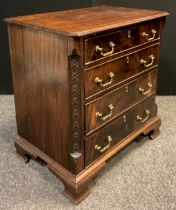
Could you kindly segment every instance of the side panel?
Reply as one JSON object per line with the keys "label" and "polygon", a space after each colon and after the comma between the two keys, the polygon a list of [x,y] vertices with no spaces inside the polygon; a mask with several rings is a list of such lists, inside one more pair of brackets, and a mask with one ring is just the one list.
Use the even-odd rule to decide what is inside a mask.
{"label": "side panel", "polygon": [[13,25],[9,25],[8,28],[11,51],[11,60],[13,73],[14,91],[15,95],[16,111],[18,135],[24,138],[67,169],[69,169],[70,153],[71,144],[70,139],[71,135],[70,112],[70,96],[68,66],[68,46],[67,37],[50,33],[30,29],[23,27]]}

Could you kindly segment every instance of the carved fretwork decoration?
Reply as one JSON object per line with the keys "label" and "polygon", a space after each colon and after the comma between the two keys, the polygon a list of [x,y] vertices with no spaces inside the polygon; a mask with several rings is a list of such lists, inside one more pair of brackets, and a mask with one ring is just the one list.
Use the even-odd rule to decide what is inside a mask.
{"label": "carved fretwork decoration", "polygon": [[80,90],[81,92],[81,76],[80,72],[81,66],[81,60],[79,54],[78,56],[75,52],[69,57],[70,73],[70,85],[71,105],[71,110],[72,130],[72,151],[71,155],[73,158],[77,158],[80,157],[81,153],[80,150],[81,130],[81,95]]}

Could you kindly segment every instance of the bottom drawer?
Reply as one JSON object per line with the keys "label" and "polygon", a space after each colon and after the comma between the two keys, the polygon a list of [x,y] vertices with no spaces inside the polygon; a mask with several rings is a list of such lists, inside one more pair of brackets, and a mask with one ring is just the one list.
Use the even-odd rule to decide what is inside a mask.
{"label": "bottom drawer", "polygon": [[120,117],[116,120],[111,123],[107,126],[103,128],[102,129],[91,136],[85,139],[85,162],[86,166],[93,162],[95,160],[106,152],[121,140],[131,133],[139,128],[145,124],[150,119],[156,115],[155,101],[155,97],[153,95],[152,97],[142,103],[138,105],[134,108],[130,110],[124,115]]}

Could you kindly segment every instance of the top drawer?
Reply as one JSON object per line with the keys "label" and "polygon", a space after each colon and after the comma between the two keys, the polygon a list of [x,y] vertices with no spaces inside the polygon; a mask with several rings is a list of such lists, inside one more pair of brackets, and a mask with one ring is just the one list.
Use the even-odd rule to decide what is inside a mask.
{"label": "top drawer", "polygon": [[144,23],[139,25],[132,26],[125,29],[114,32],[92,37],[87,39],[85,39],[85,65],[87,65],[96,61],[98,61],[117,54],[134,47],[159,39],[160,35],[161,26],[161,21],[162,20],[158,19],[151,22]]}

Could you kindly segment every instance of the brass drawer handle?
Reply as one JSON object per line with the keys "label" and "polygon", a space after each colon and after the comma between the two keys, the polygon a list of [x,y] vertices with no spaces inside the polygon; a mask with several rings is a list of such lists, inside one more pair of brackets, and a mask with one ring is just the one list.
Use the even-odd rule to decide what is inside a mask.
{"label": "brass drawer handle", "polygon": [[104,147],[102,149],[102,146],[96,145],[95,146],[95,150],[96,150],[102,153],[105,151],[111,146],[112,138],[111,136],[108,136],[107,139],[108,144]]}
{"label": "brass drawer handle", "polygon": [[137,120],[141,122],[142,123],[146,122],[148,120],[150,113],[150,112],[147,108],[144,113],[145,116],[143,117],[139,117],[141,116],[137,115]]}
{"label": "brass drawer handle", "polygon": [[105,57],[113,54],[115,45],[115,43],[111,42],[109,44],[111,48],[111,51],[104,53],[103,52],[103,48],[101,48],[98,44],[96,47],[96,52],[100,52],[101,55]]}
{"label": "brass drawer handle", "polygon": [[147,41],[151,41],[155,39],[157,31],[154,29],[151,31],[152,36],[149,38],[149,34],[148,34],[145,32],[142,33],[142,35]]}
{"label": "brass drawer handle", "polygon": [[152,88],[152,84],[149,82],[147,85],[149,89],[145,91],[143,88],[139,87],[138,92],[143,95],[146,95],[151,92]]}
{"label": "brass drawer handle", "polygon": [[103,80],[98,77],[95,78],[95,80],[96,84],[97,84],[103,87],[109,86],[113,81],[113,79],[115,76],[113,72],[110,72],[109,74],[109,78],[110,78],[109,82],[105,83],[103,83]]}
{"label": "brass drawer handle", "polygon": [[148,68],[153,65],[155,59],[154,55],[150,55],[149,58],[151,61],[151,62],[147,64],[147,63],[148,62],[143,59],[140,60],[141,65],[142,65],[147,68]]}
{"label": "brass drawer handle", "polygon": [[99,118],[104,121],[111,117],[112,115],[112,114],[114,107],[111,103],[109,106],[108,106],[110,111],[109,114],[105,115],[102,114],[104,113],[96,112],[96,117]]}

